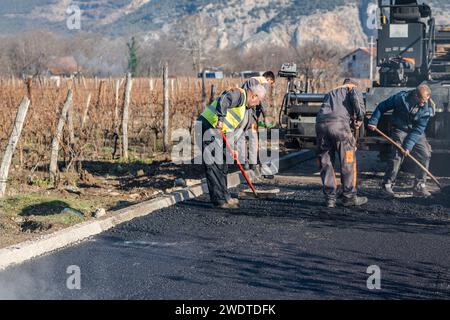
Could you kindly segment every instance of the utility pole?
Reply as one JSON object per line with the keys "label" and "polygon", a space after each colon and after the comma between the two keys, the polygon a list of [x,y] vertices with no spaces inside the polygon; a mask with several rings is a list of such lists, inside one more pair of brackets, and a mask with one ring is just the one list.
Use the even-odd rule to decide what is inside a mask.
{"label": "utility pole", "polygon": [[207,105],[206,98],[206,69],[203,69],[202,72],[202,94],[201,92],[202,100],[202,106],[203,112],[206,108],[206,103]]}
{"label": "utility pole", "polygon": [[370,38],[370,50],[369,48],[370,54],[370,78],[371,84],[373,81],[373,73],[374,55],[374,38],[372,35]]}

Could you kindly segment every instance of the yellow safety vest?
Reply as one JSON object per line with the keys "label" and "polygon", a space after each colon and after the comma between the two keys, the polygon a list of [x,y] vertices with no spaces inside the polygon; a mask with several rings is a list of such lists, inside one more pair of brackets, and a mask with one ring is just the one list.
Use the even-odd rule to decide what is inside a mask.
{"label": "yellow safety vest", "polygon": [[[227,113],[223,120],[223,124],[222,131],[225,133],[236,129],[245,117],[246,109],[246,91],[240,88],[232,89],[233,90],[240,90],[244,97],[241,104],[238,107],[228,108]],[[218,122],[217,109],[217,104],[220,97],[218,97],[202,112],[201,116],[204,118],[215,128]]]}

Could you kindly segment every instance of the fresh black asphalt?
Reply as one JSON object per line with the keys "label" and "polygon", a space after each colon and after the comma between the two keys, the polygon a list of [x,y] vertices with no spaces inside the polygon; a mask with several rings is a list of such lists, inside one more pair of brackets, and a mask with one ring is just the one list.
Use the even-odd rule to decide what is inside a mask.
{"label": "fresh black asphalt", "polygon": [[[221,211],[211,207],[206,196],[157,211],[147,216],[130,221],[80,243],[0,272],[0,298],[13,299],[261,299],[371,299],[450,298],[450,210],[446,196],[425,200],[410,198],[387,200],[380,198],[378,190],[379,177],[367,177],[361,193],[370,197],[370,203],[358,209],[327,209],[323,207],[320,185],[302,183],[294,179],[283,183],[266,180],[259,183],[258,188],[280,188],[280,194],[271,200],[242,200],[239,209]],[[381,271],[381,289],[369,290],[367,286],[367,267],[377,265]],[[81,289],[67,289],[67,268],[72,265],[79,266],[81,274]],[[296,175],[307,167],[302,165],[291,170],[287,175]]]}

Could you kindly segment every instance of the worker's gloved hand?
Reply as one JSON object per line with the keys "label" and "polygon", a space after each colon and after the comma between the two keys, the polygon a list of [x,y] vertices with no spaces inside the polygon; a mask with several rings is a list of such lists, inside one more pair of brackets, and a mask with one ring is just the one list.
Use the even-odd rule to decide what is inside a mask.
{"label": "worker's gloved hand", "polygon": [[216,129],[222,130],[223,126],[223,122],[222,121],[218,121],[216,125]]}
{"label": "worker's gloved hand", "polygon": [[363,123],[363,121],[356,120],[355,119],[354,124],[355,129],[359,129]]}
{"label": "worker's gloved hand", "polygon": [[367,124],[367,128],[372,131],[376,131],[375,130],[377,127],[378,126],[369,124],[368,126]]}
{"label": "worker's gloved hand", "polygon": [[405,149],[405,152],[403,152],[404,157],[408,157],[410,154],[410,150]]}

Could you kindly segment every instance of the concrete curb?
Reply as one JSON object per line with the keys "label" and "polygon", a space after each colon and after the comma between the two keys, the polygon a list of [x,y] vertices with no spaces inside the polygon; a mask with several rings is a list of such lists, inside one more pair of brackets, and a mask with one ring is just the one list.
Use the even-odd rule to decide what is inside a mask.
{"label": "concrete curb", "polygon": [[310,150],[304,149],[306,150],[301,150],[287,155],[280,159],[280,163],[279,170],[284,170],[296,165],[302,162],[312,159],[317,156],[314,150]]}
{"label": "concrete curb", "polygon": [[[198,197],[207,192],[207,187],[205,179],[202,179],[202,183],[150,200],[125,208],[110,213],[104,217],[94,221],[88,221],[44,236],[39,239],[32,240],[17,244],[6,248],[0,249],[0,270],[3,270],[10,266],[22,263],[28,260],[70,245],[103,232],[117,225],[149,214],[154,211],[173,205],[180,202]],[[284,169],[303,161],[308,160],[306,149],[289,155],[280,159],[280,168]],[[240,171],[228,175],[228,187],[233,188],[245,181]],[[249,169],[248,174],[252,180],[260,176]]]}

